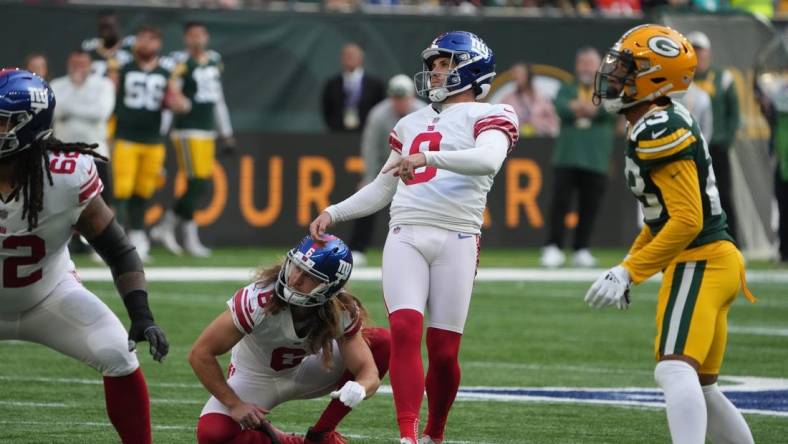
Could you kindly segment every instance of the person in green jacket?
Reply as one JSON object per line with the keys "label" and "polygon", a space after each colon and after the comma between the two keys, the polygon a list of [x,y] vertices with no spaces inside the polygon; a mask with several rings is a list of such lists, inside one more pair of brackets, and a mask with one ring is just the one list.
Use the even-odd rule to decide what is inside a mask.
{"label": "person in green jacket", "polygon": [[688,34],[687,38],[693,46],[697,54],[698,62],[694,80],[695,84],[708,93],[711,98],[713,119],[713,137],[708,141],[717,187],[720,194],[721,204],[727,217],[729,232],[735,240],[737,236],[737,220],[733,204],[732,187],[732,181],[729,151],[735,140],[736,134],[740,124],[740,120],[738,96],[733,77],[730,71],[720,68],[711,66],[712,57],[710,40],[703,32],[695,31]]}
{"label": "person in green jacket", "polygon": [[562,266],[567,259],[562,251],[565,231],[565,220],[575,194],[577,195],[578,221],[575,232],[572,262],[574,266],[592,267],[597,263],[588,248],[595,218],[604,194],[614,139],[614,129],[616,117],[593,105],[591,101],[594,87],[594,78],[601,61],[598,51],[590,46],[578,50],[576,57],[576,80],[561,87],[555,100],[555,107],[561,121],[560,133],[556,141],[553,162],[553,192],[549,220],[549,235],[540,260],[541,265],[549,268]]}

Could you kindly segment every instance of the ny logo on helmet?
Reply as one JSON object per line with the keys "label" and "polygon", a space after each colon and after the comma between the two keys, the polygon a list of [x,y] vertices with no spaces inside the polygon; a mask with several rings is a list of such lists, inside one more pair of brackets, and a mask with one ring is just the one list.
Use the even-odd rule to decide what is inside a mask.
{"label": "ny logo on helmet", "polygon": [[489,49],[485,43],[481,39],[474,35],[471,35],[471,46],[473,50],[477,52],[481,55],[483,59],[489,58]]}
{"label": "ny logo on helmet", "polygon": [[48,93],[47,89],[43,88],[37,88],[31,87],[27,89],[29,91],[31,107],[34,113],[37,114],[41,111],[47,109],[49,105],[48,100]]}
{"label": "ny logo on helmet", "polygon": [[346,280],[349,278],[352,268],[351,263],[343,260],[339,260],[339,266],[336,273],[336,277],[339,279]]}
{"label": "ny logo on helmet", "polygon": [[680,47],[675,41],[667,37],[660,36],[650,38],[648,42],[648,47],[656,53],[666,57],[677,57],[680,53]]}

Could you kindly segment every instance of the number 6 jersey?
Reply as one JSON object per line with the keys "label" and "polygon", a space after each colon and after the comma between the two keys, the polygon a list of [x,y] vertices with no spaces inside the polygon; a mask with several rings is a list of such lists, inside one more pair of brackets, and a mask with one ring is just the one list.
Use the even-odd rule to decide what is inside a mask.
{"label": "number 6 jersey", "polygon": [[[476,234],[480,233],[487,194],[491,188],[495,174],[480,176],[465,175],[433,167],[423,167],[416,170],[413,178],[405,183],[399,181],[391,206],[391,226],[400,224],[429,225],[454,231]],[[461,151],[475,148],[476,138],[484,131],[497,130],[502,132],[508,137],[510,151],[518,141],[518,117],[509,105],[495,105],[484,103],[464,102],[447,106],[439,113],[431,106],[427,106],[406,116],[399,121],[390,135],[390,148],[405,156],[425,151]]]}
{"label": "number 6 jersey", "polygon": [[73,233],[73,227],[89,202],[104,189],[98,176],[92,156],[75,153],[49,153],[52,186],[44,176],[43,199],[43,210],[39,213],[38,225],[32,232],[28,230],[27,218],[22,218],[23,204],[22,198],[6,201],[6,196],[0,196],[0,312],[20,312],[28,309],[45,299],[65,274],[74,271],[67,247]]}
{"label": "number 6 jersey", "polygon": [[[234,325],[244,336],[232,349],[232,363],[235,368],[247,371],[262,373],[278,372],[295,368],[308,356],[316,353],[309,348],[308,338],[298,336],[293,318],[288,305],[280,311],[274,314],[268,313],[266,309],[277,296],[273,284],[252,283],[237,291],[227,303]],[[341,319],[342,337],[351,338],[362,329],[361,319],[344,310]]]}

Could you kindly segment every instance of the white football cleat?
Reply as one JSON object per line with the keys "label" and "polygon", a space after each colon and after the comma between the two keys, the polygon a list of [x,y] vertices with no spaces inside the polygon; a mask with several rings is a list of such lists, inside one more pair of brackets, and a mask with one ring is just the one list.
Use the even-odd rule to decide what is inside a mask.
{"label": "white football cleat", "polygon": [[142,262],[146,263],[150,261],[149,250],[150,252],[150,244],[146,234],[143,230],[130,230],[128,233],[128,237],[129,241],[135,248]]}
{"label": "white football cleat", "polygon": [[360,251],[355,250],[351,252],[353,260],[353,265],[361,267],[366,265],[367,261],[366,257],[364,253]]}
{"label": "white football cleat", "polygon": [[572,258],[572,262],[573,266],[583,268],[591,268],[595,267],[597,263],[597,259],[591,254],[590,250],[586,249],[582,249],[574,252]]}
{"label": "white football cleat", "polygon": [[187,253],[195,257],[206,258],[211,256],[211,250],[203,245],[200,240],[198,234],[198,229],[195,220],[191,220],[189,221],[184,221],[182,225],[183,229],[183,246]]}
{"label": "white football cleat", "polygon": [[429,436],[425,435],[420,438],[420,439],[418,444],[441,444],[443,440],[438,441],[434,440]]}
{"label": "white football cleat", "polygon": [[401,438],[400,440],[400,444],[419,444],[408,438]]}
{"label": "white football cleat", "polygon": [[150,230],[150,236],[152,240],[159,242],[171,253],[177,256],[181,256],[183,253],[183,249],[178,243],[176,239],[175,229],[178,222],[177,216],[171,211],[167,211],[160,222]]}
{"label": "white football cleat", "polygon": [[561,266],[565,263],[566,259],[564,252],[560,249],[554,244],[550,244],[542,248],[542,254],[541,252],[540,262],[541,266],[548,268],[556,268]]}

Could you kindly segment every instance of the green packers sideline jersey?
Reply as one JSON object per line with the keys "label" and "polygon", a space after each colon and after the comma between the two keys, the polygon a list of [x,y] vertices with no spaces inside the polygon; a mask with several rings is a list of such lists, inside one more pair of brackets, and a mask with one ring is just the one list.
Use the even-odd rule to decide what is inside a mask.
{"label": "green packers sideline jersey", "polygon": [[182,93],[192,102],[192,108],[188,113],[175,116],[173,128],[183,130],[194,130],[213,131],[216,127],[216,105],[223,98],[221,79],[223,66],[220,54],[209,49],[206,55],[206,60],[202,63],[184,52],[177,52],[171,56],[177,63],[172,76],[181,82]]}
{"label": "green packers sideline jersey", "polygon": [[625,163],[625,172],[628,186],[642,206],[645,222],[653,235],[657,234],[669,219],[662,192],[655,184],[650,175],[656,169],[668,163],[681,160],[690,160],[694,162],[697,169],[703,214],[703,223],[702,230],[687,248],[693,248],[719,240],[734,241],[727,231],[726,216],[722,208],[707,144],[702,135],[699,126],[690,115],[689,111],[679,103],[674,102],[669,106],[652,110],[630,127]]}
{"label": "green packers sideline jersey", "polygon": [[105,76],[107,73],[109,63],[114,63],[120,66],[128,63],[133,60],[132,50],[135,42],[135,36],[129,35],[122,39],[117,49],[113,52],[107,52],[103,47],[103,43],[101,39],[97,37],[83,41],[81,46],[83,50],[87,52],[91,59],[91,73],[96,75]]}
{"label": "green packers sideline jersey", "polygon": [[157,144],[165,142],[162,133],[162,118],[163,102],[171,72],[164,67],[161,60],[151,71],[144,71],[135,59],[119,68],[115,115],[117,119],[115,138],[146,144]]}

